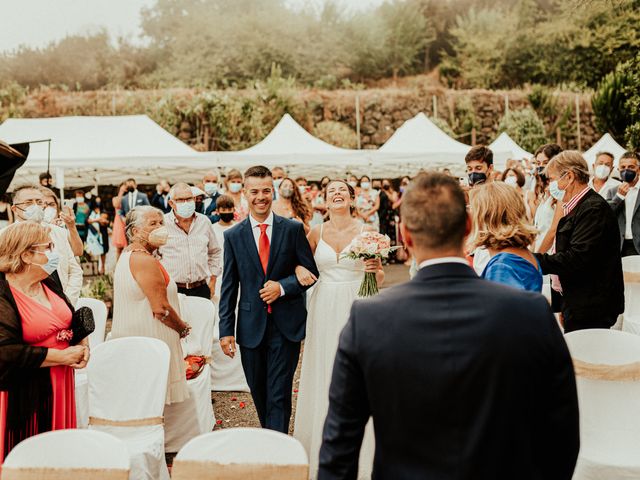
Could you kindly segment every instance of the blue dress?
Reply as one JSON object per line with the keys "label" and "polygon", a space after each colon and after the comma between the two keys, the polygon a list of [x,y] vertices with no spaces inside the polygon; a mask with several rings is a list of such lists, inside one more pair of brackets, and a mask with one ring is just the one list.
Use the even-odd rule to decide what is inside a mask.
{"label": "blue dress", "polygon": [[505,284],[518,289],[541,293],[542,289],[543,278],[539,264],[535,266],[527,260],[517,255],[510,253],[499,253],[490,259],[482,274],[482,278],[499,283]]}

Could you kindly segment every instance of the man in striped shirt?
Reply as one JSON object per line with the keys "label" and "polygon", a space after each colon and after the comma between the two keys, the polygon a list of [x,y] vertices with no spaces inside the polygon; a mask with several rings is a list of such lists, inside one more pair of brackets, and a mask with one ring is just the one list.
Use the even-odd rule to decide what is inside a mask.
{"label": "man in striped shirt", "polygon": [[173,210],[165,215],[165,225],[169,232],[167,244],[160,248],[161,262],[177,285],[179,292],[189,296],[196,296],[209,299],[214,295],[216,280],[221,273],[221,249],[212,230],[210,221],[206,216],[195,211],[195,199],[190,186],[184,183],[178,183],[171,188],[169,204]]}

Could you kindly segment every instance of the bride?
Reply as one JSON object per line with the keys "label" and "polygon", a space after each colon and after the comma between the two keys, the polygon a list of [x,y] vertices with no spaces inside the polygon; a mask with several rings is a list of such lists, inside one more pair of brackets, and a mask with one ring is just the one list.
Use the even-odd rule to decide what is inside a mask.
{"label": "bride", "polygon": [[[320,275],[318,283],[314,287],[310,300],[298,398],[295,420],[294,436],[304,445],[310,460],[310,477],[316,479],[324,422],[328,409],[328,395],[334,359],[337,349],[340,334],[348,319],[352,303],[356,298],[365,271],[375,273],[379,284],[385,279],[380,259],[369,260],[365,262],[348,259],[343,257],[351,241],[362,232],[373,229],[352,217],[351,213],[355,200],[355,190],[344,181],[334,180],[326,186],[326,204],[329,214],[329,221],[313,228],[308,237]],[[372,426],[368,425],[360,456],[359,479],[368,479],[371,475],[374,453],[374,442]],[[299,281],[304,285],[312,284],[316,277],[299,266],[297,272]]]}

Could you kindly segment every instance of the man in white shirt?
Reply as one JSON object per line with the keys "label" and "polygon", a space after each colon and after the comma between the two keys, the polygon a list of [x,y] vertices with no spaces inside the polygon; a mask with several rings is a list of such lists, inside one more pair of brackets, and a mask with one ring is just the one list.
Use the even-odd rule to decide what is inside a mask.
{"label": "man in white shirt", "polygon": [[[53,224],[46,224],[50,229],[50,238],[54,245],[54,249],[60,256],[60,263],[56,272],[63,290],[72,305],[76,304],[81,292],[83,280],[83,272],[73,253],[66,230]],[[42,222],[44,218],[44,196],[37,186],[28,186],[18,189],[14,192],[12,209],[16,222],[27,221]]]}
{"label": "man in white shirt", "polygon": [[621,253],[623,257],[626,256],[638,255],[640,251],[640,218],[638,198],[638,175],[640,172],[640,160],[635,152],[630,151],[623,154],[619,162],[619,169],[622,182],[617,189],[610,189],[607,195],[607,199],[617,216],[621,239]]}
{"label": "man in white shirt", "polygon": [[130,210],[137,206],[146,205],[150,205],[149,200],[146,194],[138,191],[137,186],[135,179],[131,178],[126,181],[127,194],[126,192],[122,198],[122,202],[121,206],[124,216],[126,216]]}
{"label": "man in white shirt", "polygon": [[611,174],[613,170],[614,156],[608,152],[598,152],[595,161],[592,167],[593,175],[589,182],[589,186],[595,191],[600,194],[603,198],[607,199],[607,194],[610,189],[617,189],[621,182],[611,177]]}

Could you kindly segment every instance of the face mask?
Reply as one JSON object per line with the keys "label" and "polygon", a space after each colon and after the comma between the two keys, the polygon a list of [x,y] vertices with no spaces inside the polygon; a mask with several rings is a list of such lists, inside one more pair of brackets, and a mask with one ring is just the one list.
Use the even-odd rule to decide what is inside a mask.
{"label": "face mask", "polygon": [[565,190],[561,190],[558,185],[558,181],[552,181],[549,185],[549,191],[552,197],[559,201],[562,201],[565,195]]}
{"label": "face mask", "polygon": [[127,190],[129,193],[133,193],[135,190],[135,188],[133,186],[129,186],[128,188],[127,186]]}
{"label": "face mask", "polygon": [[216,183],[208,182],[204,184],[204,189],[207,194],[207,195],[212,196],[216,194],[218,189],[218,187]]}
{"label": "face mask", "polygon": [[386,184],[382,186],[383,190],[388,190],[390,189],[390,185]]}
{"label": "face mask", "polygon": [[371,186],[370,182],[362,182],[361,185],[362,189],[364,190],[368,190],[372,187]]}
{"label": "face mask", "polygon": [[52,207],[46,207],[43,214],[43,222],[47,223],[51,223],[56,217],[57,216],[57,212],[56,208]]}
{"label": "face mask", "polygon": [[60,261],[60,256],[57,252],[53,251],[49,251],[45,252],[39,252],[44,254],[47,258],[47,263],[42,265],[36,264],[45,271],[47,275],[51,275],[55,271],[56,271],[59,265]]}
{"label": "face mask", "polygon": [[84,197],[76,197],[76,203],[80,204],[81,203],[85,203],[85,201]]}
{"label": "face mask", "polygon": [[168,239],[168,230],[164,225],[150,232],[148,236],[148,243],[153,246],[160,247],[166,244]]}
{"label": "face mask", "polygon": [[229,191],[232,193],[238,193],[243,189],[242,184],[238,183],[230,183],[229,186]]}
{"label": "face mask", "polygon": [[353,181],[349,181],[348,184],[349,185],[353,188],[356,188],[357,186],[357,182]]}
{"label": "face mask", "polygon": [[223,213],[219,214],[221,221],[225,223],[229,223],[233,221],[234,217],[234,213]]}
{"label": "face mask", "polygon": [[35,205],[31,205],[23,211],[24,218],[28,221],[32,221],[38,223],[42,223],[44,216],[44,210],[41,206]]}
{"label": "face mask", "polygon": [[283,179],[276,179],[272,181],[274,182],[273,183],[274,187],[276,190],[279,189],[279,188],[282,183]]}
{"label": "face mask", "polygon": [[293,190],[289,188],[283,188],[281,191],[281,196],[284,198],[291,198],[293,195]]}
{"label": "face mask", "polygon": [[597,165],[594,172],[596,178],[601,179],[603,180],[608,178],[611,171],[610,167],[606,165]]}
{"label": "face mask", "polygon": [[515,177],[507,177],[504,181],[504,183],[510,186],[514,187],[518,186],[517,178]]}
{"label": "face mask", "polygon": [[482,172],[473,172],[468,175],[469,179],[469,184],[471,185],[475,185],[481,183],[486,182],[487,178],[486,174]]}
{"label": "face mask", "polygon": [[623,182],[630,183],[634,181],[637,175],[637,172],[632,170],[626,169],[620,172],[621,179]]}
{"label": "face mask", "polygon": [[328,183],[324,183],[324,185],[323,183],[321,187],[324,191],[328,185]]}
{"label": "face mask", "polygon": [[192,217],[195,212],[196,208],[195,201],[187,201],[189,202],[184,202],[177,204],[176,212],[175,213],[182,218],[188,218]]}
{"label": "face mask", "polygon": [[89,192],[90,193],[86,193],[85,196],[86,199],[90,199],[92,198],[92,194]]}

